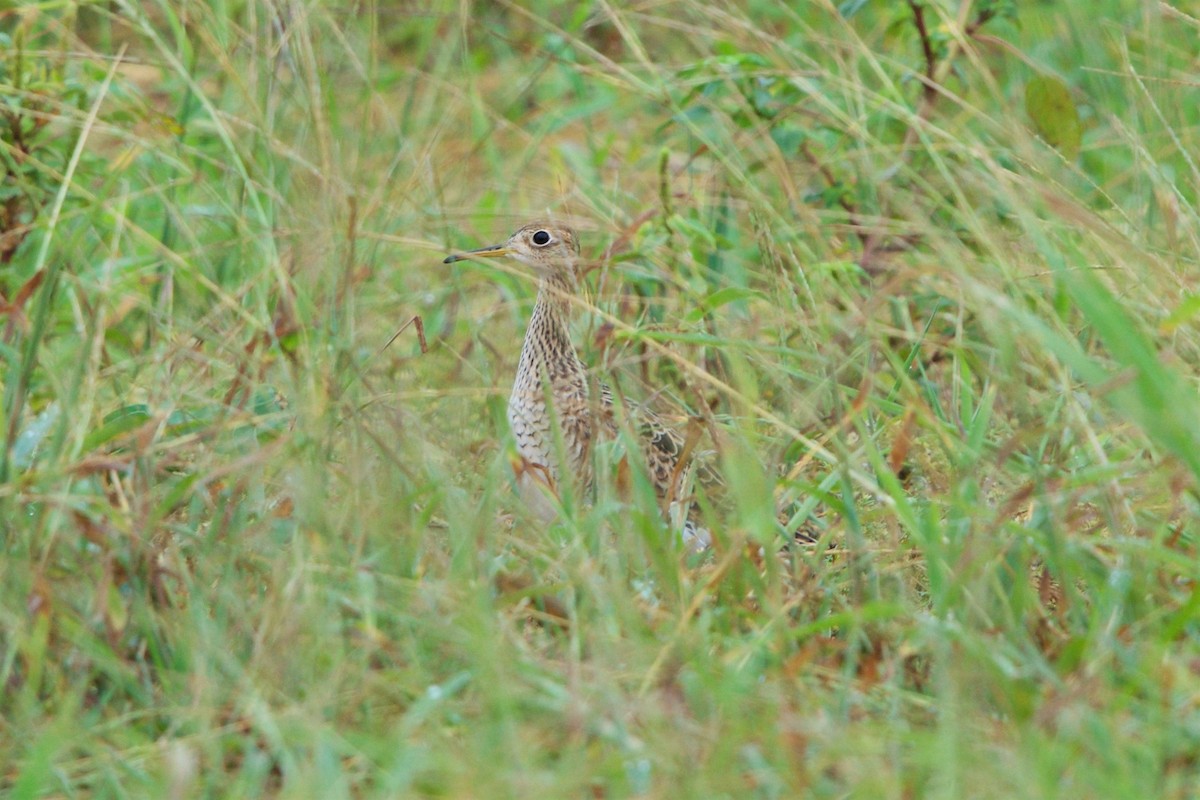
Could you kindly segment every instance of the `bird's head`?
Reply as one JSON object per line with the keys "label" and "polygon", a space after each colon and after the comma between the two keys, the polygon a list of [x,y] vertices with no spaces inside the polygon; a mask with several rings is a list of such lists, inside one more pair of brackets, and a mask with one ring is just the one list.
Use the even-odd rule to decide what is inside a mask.
{"label": "bird's head", "polygon": [[509,256],[530,267],[542,278],[565,278],[574,284],[580,253],[578,240],[573,230],[562,224],[545,221],[538,221],[524,225],[516,231],[503,243],[449,256],[444,260],[444,264],[472,258],[487,258]]}

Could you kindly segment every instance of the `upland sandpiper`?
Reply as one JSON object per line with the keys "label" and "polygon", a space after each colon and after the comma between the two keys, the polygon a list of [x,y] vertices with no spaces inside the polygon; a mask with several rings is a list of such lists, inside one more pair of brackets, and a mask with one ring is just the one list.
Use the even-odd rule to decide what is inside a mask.
{"label": "upland sandpiper", "polygon": [[[516,469],[523,499],[542,518],[551,519],[558,513],[549,495],[556,495],[568,480],[576,491],[587,492],[593,482],[592,445],[599,436],[616,437],[617,428],[611,391],[604,383],[591,379],[572,343],[568,329],[579,278],[580,247],[573,229],[559,223],[540,221],[521,226],[506,242],[447,257],[444,264],[466,259],[509,256],[533,270],[539,281],[537,298],[522,347],[516,377],[508,404],[508,417],[521,461]],[[689,497],[688,464],[683,440],[675,433],[646,417],[639,426],[641,453],[665,514],[677,525],[687,547],[696,551],[710,546],[710,534],[696,523]]]}

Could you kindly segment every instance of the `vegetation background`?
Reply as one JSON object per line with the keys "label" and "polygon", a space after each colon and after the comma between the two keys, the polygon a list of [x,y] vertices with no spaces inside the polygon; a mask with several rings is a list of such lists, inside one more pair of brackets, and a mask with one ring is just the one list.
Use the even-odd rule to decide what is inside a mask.
{"label": "vegetation background", "polygon": [[[0,438],[0,793],[7,797],[736,797],[905,798],[1194,797],[1200,776],[1200,565],[1197,542],[1200,197],[1200,20],[1189,3],[1007,0],[322,3],[318,0],[0,3]],[[644,484],[624,500],[605,490],[552,527],[533,523],[513,497],[504,404],[535,286],[506,264],[440,264],[445,252],[494,242],[531,217],[572,218],[584,237],[589,305],[576,320],[581,352],[626,394],[700,427],[729,484],[724,500],[701,497],[717,546],[688,558],[659,520]],[[801,524],[834,547],[784,547]]]}

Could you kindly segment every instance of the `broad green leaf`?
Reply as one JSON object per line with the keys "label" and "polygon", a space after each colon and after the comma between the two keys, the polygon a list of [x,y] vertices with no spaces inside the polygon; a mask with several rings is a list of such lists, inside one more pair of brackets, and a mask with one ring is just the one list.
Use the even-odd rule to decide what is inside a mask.
{"label": "broad green leaf", "polygon": [[1040,137],[1057,149],[1068,159],[1073,159],[1079,153],[1082,137],[1082,126],[1078,111],[1071,97],[1069,88],[1064,82],[1053,76],[1037,76],[1026,85],[1025,102],[1026,111]]}

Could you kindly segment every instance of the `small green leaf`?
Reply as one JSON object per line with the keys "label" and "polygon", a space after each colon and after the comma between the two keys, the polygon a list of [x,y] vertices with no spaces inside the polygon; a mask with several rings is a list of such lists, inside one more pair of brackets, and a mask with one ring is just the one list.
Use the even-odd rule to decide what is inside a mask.
{"label": "small green leaf", "polygon": [[716,238],[712,231],[704,224],[680,215],[676,214],[670,218],[670,224],[672,229],[686,236],[694,242],[705,248],[712,249],[717,246]]}
{"label": "small green leaf", "polygon": [[51,403],[24,428],[17,437],[13,446],[11,457],[13,465],[19,469],[25,469],[32,465],[40,446],[51,431],[61,416],[61,407],[56,403]]}
{"label": "small green leaf", "polygon": [[746,288],[735,286],[729,286],[712,293],[704,300],[700,306],[692,310],[687,316],[687,321],[693,323],[698,321],[709,313],[727,304],[751,298],[765,299],[761,292]]}
{"label": "small green leaf", "polygon": [[1191,320],[1200,314],[1200,294],[1193,294],[1184,298],[1177,308],[1160,323],[1160,330],[1165,333],[1170,333],[1182,324]]}
{"label": "small green leaf", "polygon": [[121,435],[137,428],[151,419],[147,404],[131,404],[118,409],[105,416],[102,426],[84,438],[83,452],[90,452]]}
{"label": "small green leaf", "polygon": [[1078,110],[1071,97],[1069,88],[1064,82],[1053,76],[1038,76],[1028,83],[1025,93],[1025,108],[1039,136],[1060,151],[1065,158],[1072,159],[1079,153],[1082,137],[1082,126]]}
{"label": "small green leaf", "polygon": [[867,4],[867,0],[846,0],[837,6],[839,14],[845,19],[850,19],[863,7]]}
{"label": "small green leaf", "polygon": [[769,132],[772,139],[779,148],[782,154],[790,157],[799,152],[807,136],[802,129],[791,126],[774,127]]}
{"label": "small green leaf", "polygon": [[256,415],[265,416],[282,412],[285,408],[286,402],[281,394],[273,386],[265,385],[256,388],[252,398],[253,410]]}
{"label": "small green leaf", "polygon": [[848,275],[856,277],[866,277],[867,274],[859,264],[852,260],[844,259],[839,260],[830,260],[818,262],[811,265],[809,269],[815,272],[833,275]]}
{"label": "small green leaf", "polygon": [[163,519],[184,503],[188,498],[199,477],[195,472],[184,475],[173,483],[155,509],[155,518],[159,520]]}

